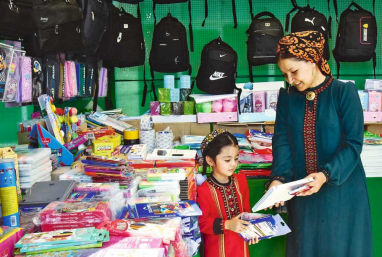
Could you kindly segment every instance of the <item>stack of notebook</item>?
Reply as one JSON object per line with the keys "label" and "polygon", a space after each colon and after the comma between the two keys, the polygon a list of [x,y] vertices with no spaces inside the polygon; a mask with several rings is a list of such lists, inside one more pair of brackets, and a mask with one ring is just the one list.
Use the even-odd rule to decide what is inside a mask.
{"label": "stack of notebook", "polygon": [[20,185],[21,189],[27,190],[31,188],[35,182],[44,181],[51,181],[52,163],[51,158],[50,160],[51,154],[51,148],[37,148],[35,149],[24,149],[18,153],[19,174],[20,178]]}

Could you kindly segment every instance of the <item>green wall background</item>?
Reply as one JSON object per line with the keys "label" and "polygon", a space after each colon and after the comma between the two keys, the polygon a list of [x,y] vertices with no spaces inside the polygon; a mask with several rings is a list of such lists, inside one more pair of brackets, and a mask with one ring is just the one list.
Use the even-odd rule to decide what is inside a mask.
{"label": "green wall background", "polygon": [[[238,83],[249,82],[248,67],[246,56],[246,44],[247,36],[245,32],[251,23],[248,0],[236,0],[236,5],[238,24],[237,30],[233,28],[232,5],[231,0],[208,0],[209,12],[205,27],[200,26],[204,19],[204,0],[192,0],[192,19],[195,51],[190,53],[190,61],[193,69],[192,78],[196,76],[200,63],[200,57],[203,46],[220,35],[224,41],[233,47],[238,52]],[[140,115],[149,109],[149,102],[152,98],[148,94],[146,107],[140,107],[143,91],[143,66],[130,68],[115,69],[114,75],[115,85],[113,81],[110,90],[114,107],[122,108],[125,113],[132,116]],[[4,103],[0,103],[0,147],[18,144],[15,131],[18,122],[29,118],[33,110],[32,106],[5,109]],[[373,78],[372,61],[361,63],[341,63],[341,79],[355,80],[358,88],[363,89],[365,78]],[[143,27],[146,45],[146,79],[151,80],[149,69],[148,60],[151,47],[154,20],[152,10],[152,1],[147,0],[140,4],[141,10]],[[292,8],[291,2],[287,0],[253,0],[254,14],[264,11],[270,11],[279,19],[284,27],[286,15]],[[157,22],[169,12],[184,24],[187,30],[189,21],[188,10],[188,5],[183,3],[168,5],[157,5],[156,12]],[[283,77],[275,64],[253,67],[255,81],[283,81]],[[308,4],[328,17],[328,10],[327,1],[305,1],[301,0],[297,2],[301,6]],[[382,33],[379,33],[377,49],[377,78],[382,78]],[[57,106],[75,106],[80,112],[92,105],[89,99],[81,99]],[[333,17],[332,28],[333,39],[329,39],[330,48],[333,49],[335,45],[335,38],[338,26],[335,20],[334,8],[331,1],[329,14]],[[382,1],[376,1],[376,15],[378,28],[382,28]],[[116,6],[126,8],[124,9],[136,16],[137,6],[115,2]],[[358,0],[357,3],[367,10],[372,11],[372,0]],[[340,0],[338,4],[339,14],[348,7],[352,0]],[[163,74],[155,73],[155,88],[163,87]],[[334,75],[336,75],[336,66],[332,56],[329,63]],[[104,99],[100,99],[99,106],[105,107]],[[198,93],[199,91],[195,86],[194,93]],[[179,79],[180,73],[175,75]]]}

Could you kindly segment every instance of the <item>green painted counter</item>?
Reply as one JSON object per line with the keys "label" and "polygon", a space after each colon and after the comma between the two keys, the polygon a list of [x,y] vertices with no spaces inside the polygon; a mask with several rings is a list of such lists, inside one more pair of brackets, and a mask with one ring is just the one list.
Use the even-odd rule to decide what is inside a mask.
{"label": "green painted counter", "polygon": [[[373,256],[382,256],[382,245],[377,242],[382,242],[382,219],[379,218],[382,211],[382,207],[380,198],[382,195],[382,178],[367,178],[367,182],[372,215],[373,233]],[[258,245],[249,246],[249,250],[250,256],[263,257],[285,257],[285,248],[286,236],[260,241]],[[259,198],[263,195],[265,179],[249,179],[248,183],[250,191],[250,203],[252,207]],[[286,220],[286,216],[282,215],[285,220]]]}

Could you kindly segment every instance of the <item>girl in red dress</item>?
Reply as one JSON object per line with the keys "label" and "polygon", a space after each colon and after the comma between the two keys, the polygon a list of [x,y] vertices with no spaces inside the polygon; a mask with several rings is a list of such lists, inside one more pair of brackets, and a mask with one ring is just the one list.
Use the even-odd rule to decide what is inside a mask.
{"label": "girl in red dress", "polygon": [[[213,170],[211,175],[197,190],[197,201],[203,213],[199,220],[199,225],[201,230],[204,243],[204,257],[226,256],[229,257],[234,256],[236,257],[249,256],[248,247],[247,243],[240,237],[239,233],[247,229],[247,225],[252,225],[248,222],[240,219],[242,212],[250,212],[248,183],[245,175],[233,174],[238,164],[238,143],[236,138],[230,133],[222,129],[218,129],[209,134],[203,141],[201,145],[201,149],[204,161],[203,164],[203,171],[205,174],[207,167],[207,163]],[[253,238],[248,244],[253,244],[258,242],[258,238]]]}

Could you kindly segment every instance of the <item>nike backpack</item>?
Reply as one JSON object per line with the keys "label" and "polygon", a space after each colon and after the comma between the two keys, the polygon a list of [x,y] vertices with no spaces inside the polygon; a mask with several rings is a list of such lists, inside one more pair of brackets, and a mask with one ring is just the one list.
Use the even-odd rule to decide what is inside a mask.
{"label": "nike backpack", "polygon": [[97,52],[97,56],[104,61],[104,65],[108,67],[117,67],[121,68],[139,66],[144,64],[145,60],[145,44],[143,34],[141,19],[138,11],[138,17],[134,17],[133,15],[128,13],[122,8],[118,8],[110,4],[109,7],[109,22]]}
{"label": "nike backpack", "polygon": [[82,30],[84,35],[85,41],[85,47],[81,52],[85,54],[94,54],[98,48],[100,42],[105,31],[108,20],[109,10],[109,6],[106,0],[77,0],[79,5],[82,10],[83,15]]}
{"label": "nike backpack", "polygon": [[[166,17],[162,18],[160,22],[154,27],[152,46],[149,59],[150,68],[152,80],[151,85],[151,89],[156,100],[155,87],[153,82],[154,80],[154,72],[167,73],[174,73],[188,71],[191,76],[191,69],[188,46],[187,43],[187,34],[184,25],[169,13]],[[145,84],[142,106],[144,106],[147,92],[147,84]]]}
{"label": "nike backpack", "polygon": [[[372,13],[364,9],[353,1],[348,8],[341,14],[337,37],[336,41],[336,45],[333,51],[333,55],[337,64],[337,79],[339,76],[340,62],[365,62],[373,59],[374,76],[375,78],[376,59],[376,55],[375,51],[377,42],[377,25],[376,20]],[[354,10],[350,9],[353,5],[356,9]]]}
{"label": "nike backpack", "polygon": [[237,64],[238,56],[234,49],[226,43],[219,37],[205,45],[202,51],[201,58],[201,64],[196,79],[196,84],[199,89],[209,94],[230,94],[234,93],[236,76],[237,76]]}
{"label": "nike backpack", "polygon": [[[325,40],[324,51],[323,57],[327,60],[331,59],[330,58],[330,52],[329,45],[328,36],[331,37],[330,26],[327,21],[326,17],[321,13],[315,10],[309,6],[304,7],[300,7],[297,13],[292,19],[291,24],[291,32],[314,31],[320,32],[323,36]],[[286,27],[286,31],[289,29]]]}
{"label": "nike backpack", "polygon": [[[249,66],[249,73],[251,82],[253,82],[253,77],[252,66],[257,66],[267,64],[276,63],[276,52],[279,40],[283,37],[283,28],[281,23],[272,13],[268,12],[261,12],[254,17],[250,26],[246,32],[248,34],[247,47],[247,58]],[[266,18],[262,18],[265,16],[270,16]]]}
{"label": "nike backpack", "polygon": [[[153,6],[154,24],[155,27],[157,23],[155,11],[156,9],[156,5],[159,4],[167,4],[184,3],[188,3],[189,21],[189,30],[190,44],[190,48],[191,52],[194,52],[193,35],[192,23],[191,10],[191,0],[153,0]],[[129,1],[134,1],[132,0],[126,0]]]}

